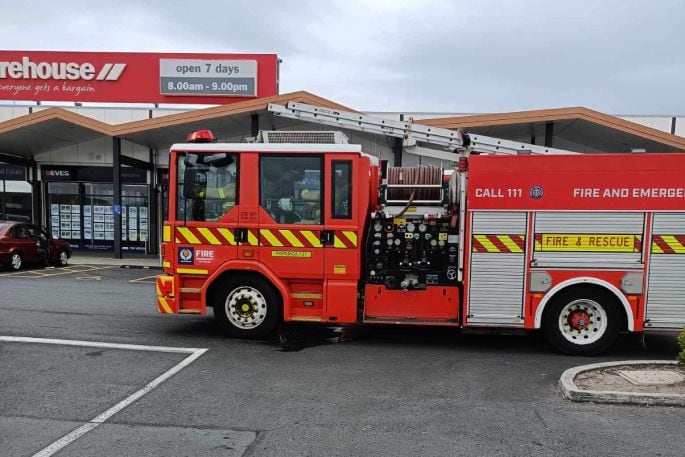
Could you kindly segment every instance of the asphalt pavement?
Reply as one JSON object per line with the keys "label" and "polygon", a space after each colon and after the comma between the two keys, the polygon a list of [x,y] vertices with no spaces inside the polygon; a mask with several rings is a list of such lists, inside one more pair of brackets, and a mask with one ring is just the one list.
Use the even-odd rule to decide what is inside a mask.
{"label": "asphalt pavement", "polygon": [[[599,358],[569,357],[557,353],[537,335],[473,335],[442,329],[376,327],[353,331],[307,328],[302,343],[286,350],[274,341],[243,341],[226,338],[210,316],[164,316],[155,311],[153,271],[82,265],[65,270],[39,270],[21,275],[0,273],[0,337],[12,337],[0,341],[0,454],[11,456],[33,455],[70,436],[74,438],[53,454],[61,456],[116,455],[376,456],[413,456],[491,456],[526,455],[557,456],[638,455],[683,456],[685,409],[572,403],[563,399],[557,385],[562,371],[574,366],[609,360],[674,358],[678,350],[674,335],[647,335],[644,349],[635,338],[622,338],[617,346]],[[62,339],[101,343],[102,347],[66,345]],[[208,349],[195,355],[195,349]]]}

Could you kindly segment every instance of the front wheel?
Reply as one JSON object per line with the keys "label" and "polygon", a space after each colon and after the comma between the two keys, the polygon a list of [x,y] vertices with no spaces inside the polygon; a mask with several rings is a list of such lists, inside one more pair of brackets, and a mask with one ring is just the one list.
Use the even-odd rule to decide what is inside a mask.
{"label": "front wheel", "polygon": [[67,265],[68,263],[68,257],[69,259],[67,252],[63,250],[60,250],[58,254],[56,260],[56,266],[59,267],[63,267]]}
{"label": "front wheel", "polygon": [[582,288],[563,292],[550,303],[550,308],[546,310],[543,325],[546,338],[558,349],[566,354],[577,355],[596,355],[607,349],[617,339],[619,327],[619,315],[616,298],[607,292],[590,288]]}
{"label": "front wheel", "polygon": [[16,252],[15,252],[10,255],[9,269],[13,271],[19,271],[21,268],[23,264],[23,260],[20,254]]}
{"label": "front wheel", "polygon": [[250,277],[236,277],[221,284],[217,291],[213,300],[214,316],[222,327],[229,335],[234,337],[255,339],[267,337],[277,328],[281,313],[281,301],[279,295],[270,284],[258,278]]}

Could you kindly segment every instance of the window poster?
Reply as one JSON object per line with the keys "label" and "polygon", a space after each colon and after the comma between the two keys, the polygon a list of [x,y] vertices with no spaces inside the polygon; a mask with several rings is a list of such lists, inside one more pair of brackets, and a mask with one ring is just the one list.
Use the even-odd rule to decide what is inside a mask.
{"label": "window poster", "polygon": [[136,218],[138,213],[137,209],[138,209],[137,207],[133,206],[129,207],[128,208],[128,213],[130,218]]}
{"label": "window poster", "polygon": [[112,213],[113,215],[112,207],[113,206],[105,206],[105,214],[111,215]]}
{"label": "window poster", "polygon": [[140,230],[147,230],[148,227],[147,222],[148,222],[147,219],[140,219]]}
{"label": "window poster", "polygon": [[105,214],[105,220],[103,220],[107,223],[113,223],[114,221],[114,215],[112,214]]}
{"label": "window poster", "polygon": [[60,231],[60,238],[65,239],[70,239],[71,237],[71,232],[69,231]]}
{"label": "window poster", "polygon": [[129,225],[128,223],[129,230],[136,230],[137,228],[137,220],[135,219],[129,219]]}
{"label": "window poster", "polygon": [[59,228],[57,227],[52,227],[51,231],[52,237],[53,238],[58,239],[60,236]]}
{"label": "window poster", "polygon": [[104,206],[99,205],[95,205],[93,209],[94,214],[104,214]]}
{"label": "window poster", "polygon": [[60,226],[61,230],[70,230],[71,228],[71,222],[69,221],[62,221]]}
{"label": "window poster", "polygon": [[76,240],[80,239],[80,231],[72,231],[71,234],[71,239],[76,239]]}
{"label": "window poster", "polygon": [[58,215],[59,213],[59,205],[57,204],[51,204],[50,206],[51,210],[51,214],[54,215]]}
{"label": "window poster", "polygon": [[104,240],[104,232],[99,231],[95,231],[94,234],[94,239],[97,240]]}
{"label": "window poster", "polygon": [[97,222],[104,222],[104,214],[96,214],[98,213],[94,214],[94,221]]}
{"label": "window poster", "polygon": [[80,222],[76,221],[72,221],[71,224],[71,229],[74,230],[80,230]]}
{"label": "window poster", "polygon": [[88,240],[92,239],[92,232],[91,228],[84,228],[84,238]]}
{"label": "window poster", "polygon": [[70,213],[71,211],[71,205],[60,205],[60,213],[64,214],[65,213]]}
{"label": "window poster", "polygon": [[139,235],[140,237],[140,241],[147,241],[147,231],[143,231],[141,230]]}
{"label": "window poster", "polygon": [[130,241],[137,241],[137,231],[133,231],[129,230],[129,234],[128,236]]}
{"label": "window poster", "polygon": [[108,231],[113,231],[114,229],[114,224],[112,223],[105,223],[105,230]]}
{"label": "window poster", "polygon": [[73,205],[72,203],[71,208],[71,213],[74,214],[80,214],[80,205]]}
{"label": "window poster", "polygon": [[96,222],[94,225],[94,230],[97,231],[104,231],[104,223],[100,223]]}
{"label": "window poster", "polygon": [[59,226],[59,216],[57,216],[53,215],[52,217],[51,215],[51,226]]}
{"label": "window poster", "polygon": [[91,216],[92,212],[92,206],[90,205],[84,205],[83,210],[84,216]]}
{"label": "window poster", "polygon": [[114,233],[112,232],[105,232],[105,239],[108,240],[114,240]]}
{"label": "window poster", "polygon": [[92,219],[93,218],[84,216],[83,222],[84,220],[84,226],[86,227],[90,227],[92,224]]}
{"label": "window poster", "polygon": [[143,218],[147,218],[148,216],[148,208],[146,207],[140,207],[139,210],[139,215],[141,219]]}
{"label": "window poster", "polygon": [[122,241],[126,241],[127,239],[127,231],[124,229],[122,229],[122,232],[121,237]]}

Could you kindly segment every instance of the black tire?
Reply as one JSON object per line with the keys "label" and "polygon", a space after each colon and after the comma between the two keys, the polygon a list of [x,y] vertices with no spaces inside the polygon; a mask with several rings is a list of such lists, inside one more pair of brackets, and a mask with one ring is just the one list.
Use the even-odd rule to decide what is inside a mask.
{"label": "black tire", "polygon": [[282,305],[280,295],[271,284],[259,278],[250,276],[237,276],[219,284],[215,291],[211,300],[213,305],[215,318],[224,331],[231,337],[250,339],[259,339],[266,338],[274,332],[280,322]]}
{"label": "black tire", "polygon": [[10,258],[8,264],[8,268],[12,271],[18,271],[22,268],[23,264],[23,259],[20,253],[16,252],[14,252],[10,254]]}
{"label": "black tire", "polygon": [[545,311],[542,323],[546,339],[560,351],[570,355],[596,355],[608,349],[615,341],[618,335],[620,326],[620,315],[617,298],[609,292],[601,289],[589,287],[579,287],[563,291],[553,298]]}
{"label": "black tire", "polygon": [[57,254],[57,255],[55,259],[55,266],[58,267],[63,267],[67,266],[68,262],[68,253],[64,250],[60,250]]}

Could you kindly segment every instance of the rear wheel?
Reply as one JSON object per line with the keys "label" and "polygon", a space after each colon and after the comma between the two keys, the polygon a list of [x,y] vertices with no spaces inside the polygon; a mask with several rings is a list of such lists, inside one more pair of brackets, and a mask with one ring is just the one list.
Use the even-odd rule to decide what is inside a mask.
{"label": "rear wheel", "polygon": [[13,271],[19,271],[23,265],[23,261],[22,256],[17,252],[15,252],[10,255],[9,269]]}
{"label": "rear wheel", "polygon": [[555,298],[545,313],[543,326],[546,338],[561,351],[567,354],[578,355],[594,355],[604,351],[613,343],[618,335],[620,315],[616,298],[608,292],[592,288],[577,288],[564,292]]}
{"label": "rear wheel", "polygon": [[281,313],[281,301],[279,295],[270,284],[259,278],[245,276],[230,279],[221,284],[218,288],[213,299],[214,315],[221,326],[230,336],[242,338],[264,338],[271,334],[278,325]]}

